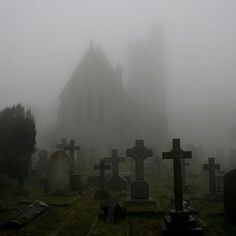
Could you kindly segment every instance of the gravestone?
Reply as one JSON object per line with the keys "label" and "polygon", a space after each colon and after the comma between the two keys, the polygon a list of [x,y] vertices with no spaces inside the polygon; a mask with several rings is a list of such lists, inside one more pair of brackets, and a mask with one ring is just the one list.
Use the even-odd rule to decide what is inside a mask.
{"label": "gravestone", "polygon": [[49,192],[54,194],[65,195],[70,193],[70,164],[71,164],[69,156],[64,152],[62,151],[57,151],[51,155],[49,162]]}
{"label": "gravestone", "polygon": [[67,139],[66,138],[62,138],[60,143],[56,145],[56,148],[60,150],[64,151],[66,146],[67,146]]}
{"label": "gravestone", "polygon": [[135,145],[132,149],[128,149],[127,151],[127,155],[128,157],[132,157],[135,161],[135,181],[131,183],[131,201],[152,201],[149,197],[149,187],[148,183],[144,180],[144,160],[148,157],[149,157],[153,155],[153,151],[151,149],[147,149],[144,145],[144,141],[142,140],[136,140]]}
{"label": "gravestone", "polygon": [[109,198],[109,194],[107,192],[104,187],[105,183],[105,170],[111,169],[110,168],[110,166],[105,164],[105,163],[104,159],[101,159],[99,165],[95,165],[94,168],[94,169],[99,170],[99,183],[100,189],[96,192],[94,197],[96,200],[105,199]]}
{"label": "gravestone", "polygon": [[187,236],[203,236],[203,230],[199,227],[197,225],[196,221],[191,214],[191,212],[184,207],[183,194],[182,172],[181,167],[182,167],[181,163],[181,159],[191,158],[193,154],[189,151],[183,151],[180,146],[180,139],[172,139],[172,150],[169,152],[163,152],[162,156],[164,160],[165,159],[173,159],[174,183],[174,193],[175,197],[174,201],[175,209],[171,209],[169,215],[164,217],[164,221],[161,225],[163,235],[166,236],[180,235]]}
{"label": "gravestone", "polygon": [[48,155],[46,151],[45,150],[41,150],[38,154],[39,157],[36,168],[37,170],[37,172],[40,177],[44,177],[46,175],[48,164]]}
{"label": "gravestone", "polygon": [[206,171],[207,169],[209,173],[209,194],[203,197],[208,201],[212,201],[215,202],[221,201],[223,200],[222,195],[223,194],[218,193],[216,187],[216,175],[215,171],[220,169],[220,164],[216,164],[215,162],[215,158],[208,158],[208,164],[204,164],[203,167]]}
{"label": "gravestone", "polygon": [[36,201],[20,210],[20,212],[16,214],[17,215],[13,217],[8,220],[2,227],[8,229],[14,229],[14,230],[22,228],[24,226],[42,214],[49,209],[49,207],[46,203],[36,200]]}
{"label": "gravestone", "polygon": [[223,179],[224,183],[224,208],[225,220],[229,223],[236,223],[236,182],[236,169],[233,169],[225,174]]}
{"label": "gravestone", "polygon": [[74,140],[70,140],[70,143],[68,144],[66,139],[62,137],[61,142],[61,143],[56,146],[59,149],[65,151],[69,151],[69,153],[71,164],[70,182],[71,188],[72,191],[76,191],[80,193],[82,192],[82,187],[81,176],[79,172],[75,167],[75,151],[81,150],[80,149],[80,147],[75,145],[75,141]]}
{"label": "gravestone", "polygon": [[118,191],[123,190],[127,190],[127,180],[121,176],[119,174],[119,163],[125,161],[125,157],[119,157],[117,153],[117,150],[112,150],[111,155],[112,153],[112,157],[105,158],[105,163],[107,163],[111,164],[112,168],[112,174],[111,178],[107,181],[106,185],[109,190]]}
{"label": "gravestone", "polygon": [[67,151],[69,151],[69,155],[71,159],[71,169],[73,170],[75,169],[75,165],[74,161],[75,157],[75,152],[81,149],[80,148],[80,147],[75,145],[75,141],[74,140],[70,140],[70,143],[69,144],[65,146],[64,150]]}

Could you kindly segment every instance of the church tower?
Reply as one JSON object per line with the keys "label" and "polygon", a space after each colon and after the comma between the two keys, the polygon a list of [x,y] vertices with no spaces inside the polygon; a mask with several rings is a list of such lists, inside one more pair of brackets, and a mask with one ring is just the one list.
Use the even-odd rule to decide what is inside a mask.
{"label": "church tower", "polygon": [[149,140],[150,145],[160,144],[160,148],[164,146],[167,140],[168,133],[167,128],[166,101],[166,90],[165,86],[163,60],[164,62],[163,41],[163,34],[159,26],[156,26],[152,28],[149,39],[135,42],[130,42],[129,47],[128,56],[128,90],[131,95],[132,99],[138,103],[138,107],[136,110],[140,119],[137,121],[135,135],[146,140]]}

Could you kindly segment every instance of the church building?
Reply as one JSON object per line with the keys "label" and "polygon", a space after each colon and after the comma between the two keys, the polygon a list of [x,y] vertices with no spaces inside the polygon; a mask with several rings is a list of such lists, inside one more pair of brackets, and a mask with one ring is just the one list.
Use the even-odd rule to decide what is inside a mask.
{"label": "church building", "polygon": [[[58,138],[64,137],[68,139],[75,139],[83,151],[95,152],[97,156],[109,155],[110,151],[115,148],[124,153],[125,149],[133,145],[136,139],[144,139],[146,145],[159,151],[166,144],[167,138],[167,122],[163,96],[163,91],[164,87],[158,88],[158,73],[155,61],[151,61],[149,65],[147,60],[154,60],[152,55],[141,58],[143,54],[138,52],[144,50],[151,54],[150,44],[142,46],[135,44],[130,45],[129,56],[129,87],[125,88],[122,82],[122,70],[120,64],[114,69],[109,62],[106,56],[100,47],[95,48],[91,45],[62,91],[60,95],[60,104],[58,112],[57,132]],[[156,89],[152,87],[156,85]],[[159,95],[157,91],[161,91]]]}

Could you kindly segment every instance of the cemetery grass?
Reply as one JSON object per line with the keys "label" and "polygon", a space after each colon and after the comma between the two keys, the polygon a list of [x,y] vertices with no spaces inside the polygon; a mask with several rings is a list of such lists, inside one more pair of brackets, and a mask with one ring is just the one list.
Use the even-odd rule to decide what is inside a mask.
{"label": "cemetery grass", "polygon": [[[15,215],[27,202],[31,202],[35,200],[40,200],[53,205],[62,205],[62,206],[51,206],[49,210],[17,232],[0,230],[0,235],[51,235],[49,236],[57,235],[61,236],[68,235],[92,235],[90,236],[103,235],[108,236],[115,235],[119,236],[128,235],[161,235],[160,224],[164,216],[152,217],[130,216],[126,218],[118,220],[115,224],[107,223],[99,219],[98,216],[100,209],[100,202],[93,199],[95,188],[86,189],[83,195],[79,197],[75,195],[62,197],[45,195],[39,187],[30,185],[30,194],[26,196],[17,196],[12,193],[14,189],[1,189],[0,200],[3,206],[8,208],[8,210],[0,214],[0,222],[2,223],[8,218]],[[202,199],[202,195],[208,192],[207,178],[200,176],[197,169],[196,174],[193,170],[188,177],[187,182],[191,191],[186,193],[184,197],[189,199],[193,207],[197,209],[200,213],[196,216],[200,223],[203,222],[207,225],[207,236],[231,236],[236,235],[236,227],[234,226],[225,224],[223,216],[223,203],[209,203]],[[154,200],[158,201],[158,206],[167,214],[169,210],[172,206],[169,199],[173,197],[173,191],[172,176],[163,172],[160,176],[146,175],[146,179],[150,185],[150,195]],[[113,195],[122,201],[127,195],[123,192]],[[66,206],[63,206],[66,203],[71,203]],[[200,172],[200,164],[199,169]]]}

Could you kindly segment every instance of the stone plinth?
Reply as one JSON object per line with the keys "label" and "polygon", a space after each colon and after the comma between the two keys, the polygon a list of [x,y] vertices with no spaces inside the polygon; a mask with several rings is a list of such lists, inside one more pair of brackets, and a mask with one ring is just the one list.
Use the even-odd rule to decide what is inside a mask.
{"label": "stone plinth", "polygon": [[171,210],[169,214],[169,215],[164,217],[164,221],[161,225],[162,233],[165,236],[174,236],[178,235],[185,236],[203,236],[204,234],[202,228],[197,226],[197,223],[193,216],[187,211],[183,210],[184,211],[179,211]]}

